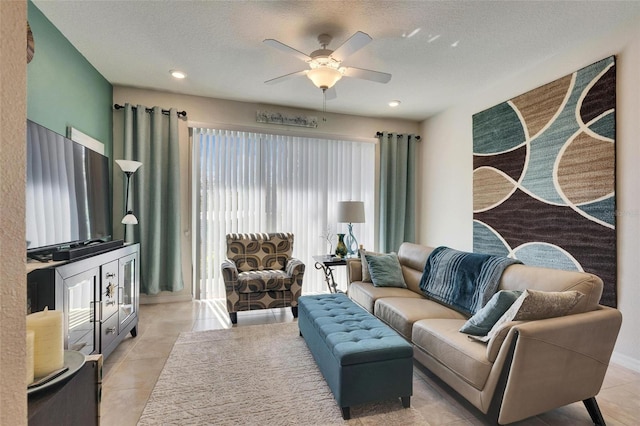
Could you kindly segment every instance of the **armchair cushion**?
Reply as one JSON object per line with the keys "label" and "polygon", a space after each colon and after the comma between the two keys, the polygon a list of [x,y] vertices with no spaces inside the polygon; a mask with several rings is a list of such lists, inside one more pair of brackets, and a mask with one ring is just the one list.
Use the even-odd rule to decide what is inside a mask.
{"label": "armchair cushion", "polygon": [[292,254],[293,248],[293,234],[287,233],[248,233],[244,234],[227,234],[227,258],[234,262],[240,272],[267,270],[284,270]]}
{"label": "armchair cushion", "polygon": [[259,271],[252,271],[242,272],[238,274],[237,289],[238,293],[255,293],[269,291],[278,291],[289,290],[293,281],[291,276],[284,271],[278,270],[263,270]]}

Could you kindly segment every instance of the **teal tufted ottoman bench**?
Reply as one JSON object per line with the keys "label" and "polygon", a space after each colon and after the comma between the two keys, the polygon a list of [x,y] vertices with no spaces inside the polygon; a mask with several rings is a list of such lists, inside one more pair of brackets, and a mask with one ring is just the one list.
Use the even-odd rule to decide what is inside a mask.
{"label": "teal tufted ottoman bench", "polygon": [[343,294],[322,294],[324,295],[303,296],[298,299],[299,313],[298,323],[300,331],[342,411],[342,415],[345,420],[350,419],[350,407],[359,404],[401,397],[404,408],[409,407],[412,393],[413,358],[413,347],[397,333],[378,319],[356,304]]}

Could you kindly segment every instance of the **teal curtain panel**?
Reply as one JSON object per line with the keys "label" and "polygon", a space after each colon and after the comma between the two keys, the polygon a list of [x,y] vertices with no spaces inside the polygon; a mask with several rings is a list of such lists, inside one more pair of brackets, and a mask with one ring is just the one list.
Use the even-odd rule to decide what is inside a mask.
{"label": "teal curtain panel", "polygon": [[161,107],[154,107],[150,113],[145,106],[139,105],[134,109],[130,104],[125,104],[124,121],[124,147],[125,159],[139,161],[143,164],[133,177],[130,190],[131,196],[130,202],[139,224],[131,226],[129,234],[133,234],[133,242],[140,242],[141,293],[152,295],[165,291],[179,291],[183,289],[183,283],[181,261],[181,231],[179,151],[177,109],[171,108],[168,115],[163,115]]}
{"label": "teal curtain panel", "polygon": [[379,202],[380,220],[379,239],[380,251],[385,252],[398,251],[402,242],[415,242],[416,227],[415,223],[416,207],[416,151],[418,139],[415,135],[401,135],[394,133],[382,132],[379,137],[380,149],[380,198]]}

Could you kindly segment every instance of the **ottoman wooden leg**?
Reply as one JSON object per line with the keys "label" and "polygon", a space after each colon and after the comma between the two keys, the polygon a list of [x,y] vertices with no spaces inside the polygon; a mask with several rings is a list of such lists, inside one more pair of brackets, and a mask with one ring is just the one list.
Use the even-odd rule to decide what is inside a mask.
{"label": "ottoman wooden leg", "polygon": [[410,401],[411,397],[409,396],[405,396],[407,397],[401,397],[403,407],[405,408],[409,408],[410,406]]}
{"label": "ottoman wooden leg", "polygon": [[342,412],[342,416],[344,420],[348,420],[351,418],[350,415],[350,407],[341,407]]}

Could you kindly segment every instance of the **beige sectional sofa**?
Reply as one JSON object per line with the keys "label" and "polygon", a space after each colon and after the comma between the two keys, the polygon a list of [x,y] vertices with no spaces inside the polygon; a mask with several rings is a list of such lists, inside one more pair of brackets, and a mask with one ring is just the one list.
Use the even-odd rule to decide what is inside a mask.
{"label": "beige sectional sofa", "polygon": [[397,253],[407,288],[375,287],[371,282],[362,282],[362,267],[360,259],[349,259],[347,265],[349,297],[401,334],[414,345],[414,359],[430,370],[481,411],[500,424],[507,424],[578,401],[583,401],[595,424],[604,424],[595,399],[601,387],[623,318],[618,310],[599,305],[603,283],[599,277],[586,273],[556,270],[516,264],[507,267],[501,275],[498,290],[524,290],[529,289],[550,292],[578,291],[584,295],[566,316],[528,321],[511,321],[499,328],[497,334],[487,343],[480,342],[459,331],[468,316],[424,296],[419,285],[427,259],[434,248],[404,242]]}

